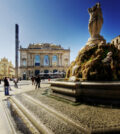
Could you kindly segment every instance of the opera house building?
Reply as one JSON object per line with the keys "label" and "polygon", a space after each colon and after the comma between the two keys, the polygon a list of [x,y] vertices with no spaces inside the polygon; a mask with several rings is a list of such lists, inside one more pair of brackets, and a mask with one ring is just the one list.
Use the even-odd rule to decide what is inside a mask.
{"label": "opera house building", "polygon": [[32,76],[36,76],[40,74],[45,73],[66,72],[66,70],[70,64],[70,49],[65,49],[60,46],[62,45],[56,45],[48,43],[43,43],[41,44],[29,44],[28,48],[24,48],[20,47],[20,76],[22,79],[26,79]]}

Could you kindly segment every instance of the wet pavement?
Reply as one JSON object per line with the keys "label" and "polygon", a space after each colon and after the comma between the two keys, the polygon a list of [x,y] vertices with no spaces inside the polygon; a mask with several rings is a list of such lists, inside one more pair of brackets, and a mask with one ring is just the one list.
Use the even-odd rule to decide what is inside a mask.
{"label": "wet pavement", "polygon": [[[33,89],[29,87],[31,87],[31,81],[20,81],[18,85],[18,88],[16,88],[15,89],[14,84],[11,80],[10,85],[12,90],[9,92],[10,94],[9,96],[5,96],[4,94],[4,90],[3,81],[0,85],[0,134],[13,134],[13,129],[12,131],[11,125],[7,116],[5,110],[3,103],[3,101],[4,101],[9,97],[13,95],[18,94],[22,92],[30,91]],[[27,87],[29,88],[24,88]]]}

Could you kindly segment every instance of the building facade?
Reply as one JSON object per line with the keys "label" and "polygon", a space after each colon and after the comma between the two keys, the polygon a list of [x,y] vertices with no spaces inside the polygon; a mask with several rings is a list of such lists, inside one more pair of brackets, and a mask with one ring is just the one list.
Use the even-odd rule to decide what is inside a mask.
{"label": "building facade", "polygon": [[0,62],[0,79],[3,79],[5,77],[14,78],[15,74],[15,70],[13,65],[10,60],[10,63],[7,58],[6,59],[5,57],[1,59]]}
{"label": "building facade", "polygon": [[60,72],[66,72],[66,70],[70,64],[70,49],[65,49],[60,46],[59,44],[59,46],[52,44],[46,43],[42,43],[44,44],[31,44],[27,47],[29,48],[24,48],[20,47],[20,77],[23,79],[30,78],[28,77],[39,75],[37,74],[43,73],[47,73],[51,72],[54,73],[59,71]]}
{"label": "building facade", "polygon": [[120,51],[120,35],[111,40],[111,43],[114,44]]}

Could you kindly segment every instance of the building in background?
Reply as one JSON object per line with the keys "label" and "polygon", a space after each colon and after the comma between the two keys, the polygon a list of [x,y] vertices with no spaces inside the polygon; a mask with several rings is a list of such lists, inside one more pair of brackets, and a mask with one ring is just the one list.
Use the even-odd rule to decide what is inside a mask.
{"label": "building in background", "polygon": [[10,63],[7,58],[5,58],[5,57],[1,59],[0,62],[0,79],[3,79],[5,77],[14,78],[15,76],[15,69],[12,63],[11,64],[11,60]]}
{"label": "building in background", "polygon": [[70,49],[65,49],[60,46],[59,44],[59,46],[52,44],[48,43],[44,43],[42,44],[31,44],[27,47],[29,48],[24,48],[20,47],[20,76],[23,80],[24,79],[28,78],[32,76],[37,76],[39,74],[45,73],[66,72],[66,69],[69,67],[70,63]]}
{"label": "building in background", "polygon": [[111,43],[114,44],[120,51],[120,35],[111,40]]}

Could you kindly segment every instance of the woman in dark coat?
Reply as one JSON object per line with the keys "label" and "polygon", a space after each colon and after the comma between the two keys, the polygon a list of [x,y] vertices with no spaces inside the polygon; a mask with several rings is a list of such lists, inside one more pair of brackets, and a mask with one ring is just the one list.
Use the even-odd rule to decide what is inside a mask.
{"label": "woman in dark coat", "polygon": [[4,85],[5,95],[9,95],[9,83],[7,77],[5,77],[4,81]]}

